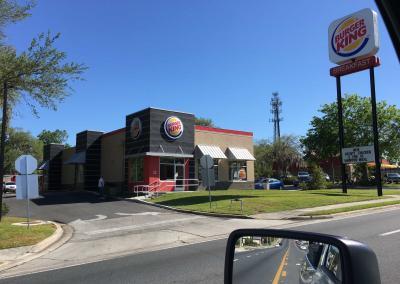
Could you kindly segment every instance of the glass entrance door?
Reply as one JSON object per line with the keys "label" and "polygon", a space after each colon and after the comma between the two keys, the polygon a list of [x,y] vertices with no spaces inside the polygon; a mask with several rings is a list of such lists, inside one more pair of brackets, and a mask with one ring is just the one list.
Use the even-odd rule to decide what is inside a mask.
{"label": "glass entrance door", "polygon": [[183,182],[184,176],[184,165],[180,164],[175,164],[175,176],[174,174],[175,180],[175,191],[184,191],[184,180]]}

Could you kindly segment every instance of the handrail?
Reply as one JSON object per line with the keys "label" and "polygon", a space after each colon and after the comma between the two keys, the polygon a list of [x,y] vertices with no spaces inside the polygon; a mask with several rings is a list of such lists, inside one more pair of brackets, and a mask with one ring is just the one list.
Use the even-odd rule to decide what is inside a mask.
{"label": "handrail", "polygon": [[133,188],[133,192],[137,194],[137,196],[139,196],[139,192],[146,193],[154,192],[158,194],[158,192],[162,192],[162,190],[160,190],[165,184],[169,183],[173,183],[172,186],[176,187],[177,185],[177,181],[182,181],[182,185],[178,185],[181,186],[185,187],[194,186],[199,186],[199,180],[197,179],[176,179],[172,180],[157,180],[147,185],[146,184],[136,185]]}

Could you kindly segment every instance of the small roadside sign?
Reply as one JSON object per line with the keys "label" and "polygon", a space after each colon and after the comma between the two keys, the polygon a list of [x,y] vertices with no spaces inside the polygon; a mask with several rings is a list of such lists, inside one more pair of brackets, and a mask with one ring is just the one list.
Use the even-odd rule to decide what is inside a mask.
{"label": "small roadside sign", "polygon": [[34,199],[39,197],[38,186],[38,175],[20,175],[16,176],[16,187],[17,185],[16,194],[16,199]]}
{"label": "small roadside sign", "polygon": [[343,163],[346,164],[365,163],[374,161],[375,157],[374,150],[374,146],[359,146],[361,147],[342,148],[342,153]]}
{"label": "small roadside sign", "polygon": [[214,169],[202,169],[201,171],[202,177],[202,181],[203,185],[207,187],[211,187],[215,186],[215,180]]}
{"label": "small roadside sign", "polygon": [[208,169],[213,168],[214,164],[214,162],[211,156],[209,155],[205,155],[200,158],[200,164],[203,169]]}

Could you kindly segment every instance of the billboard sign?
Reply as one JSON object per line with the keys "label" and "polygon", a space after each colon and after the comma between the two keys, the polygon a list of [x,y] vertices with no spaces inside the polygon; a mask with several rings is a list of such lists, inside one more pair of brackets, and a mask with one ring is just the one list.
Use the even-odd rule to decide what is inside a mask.
{"label": "billboard sign", "polygon": [[343,148],[342,149],[342,156],[343,162],[344,164],[348,164],[363,163],[375,161],[374,146],[359,146],[361,147]]}
{"label": "billboard sign", "polygon": [[375,55],[379,48],[379,40],[377,22],[377,13],[370,9],[364,9],[334,21],[330,25],[328,30],[329,50],[329,58],[332,63],[341,64],[351,61],[349,60]]}

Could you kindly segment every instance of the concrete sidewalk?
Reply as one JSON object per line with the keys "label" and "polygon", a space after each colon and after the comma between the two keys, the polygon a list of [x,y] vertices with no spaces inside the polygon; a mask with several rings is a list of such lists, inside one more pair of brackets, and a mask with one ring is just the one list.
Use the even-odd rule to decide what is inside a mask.
{"label": "concrete sidewalk", "polygon": [[[285,220],[296,219],[300,217],[305,214],[317,211],[335,209],[339,208],[343,208],[360,205],[379,203],[391,201],[395,201],[400,200],[400,196],[396,195],[388,195],[389,198],[356,202],[344,203],[329,205],[317,207],[307,208],[292,210],[284,211],[269,213],[264,213],[252,215],[250,216],[255,219],[270,220]],[[318,218],[324,218],[322,215]],[[305,219],[310,217],[304,216]]]}

